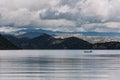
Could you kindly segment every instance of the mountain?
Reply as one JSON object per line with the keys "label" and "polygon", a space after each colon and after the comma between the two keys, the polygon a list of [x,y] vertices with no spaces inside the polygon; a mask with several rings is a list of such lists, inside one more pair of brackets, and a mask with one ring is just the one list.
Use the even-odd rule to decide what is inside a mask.
{"label": "mountain", "polygon": [[[57,49],[91,49],[92,48],[92,44],[88,42],[78,38],[74,37],[68,37],[70,38],[61,39],[63,40],[57,39],[59,40],[54,41],[54,44],[51,45],[50,48]],[[55,42],[56,42],[57,43],[55,43]]]}
{"label": "mountain", "polygon": [[[16,34],[19,34],[19,35],[14,35],[19,38],[23,38],[26,37],[31,39],[39,36],[43,34],[55,35],[56,34],[61,34],[63,32],[53,31],[40,29],[24,29],[26,30],[21,30],[16,32]],[[20,34],[18,33],[23,33],[24,34]]]}
{"label": "mountain", "polygon": [[93,49],[120,49],[120,42],[108,42],[104,43],[99,43],[93,44]]}
{"label": "mountain", "polygon": [[44,34],[40,36],[32,39],[29,41],[29,45],[30,43],[29,47],[33,49],[49,49],[49,46],[53,43],[51,42],[55,41],[55,38],[49,35],[45,34]]}
{"label": "mountain", "polygon": [[[104,37],[102,36],[106,37],[110,36],[108,37],[120,37],[120,33],[118,32],[71,32],[57,31],[48,30],[40,29],[23,29],[19,30],[15,32],[13,32],[15,33],[10,35],[13,35],[19,38],[23,38],[26,37],[31,39],[39,36],[43,34],[48,34],[53,36],[54,35],[59,35],[57,36],[66,34],[71,35],[78,35],[89,36],[93,36],[91,37],[95,36],[99,36]],[[6,33],[1,33],[4,34]]]}
{"label": "mountain", "polygon": [[49,35],[45,34],[41,35],[41,36],[31,39],[29,42],[30,45],[29,46],[30,49],[90,49],[92,46],[92,44],[88,43],[88,42],[78,38],[74,37],[72,37],[64,39],[57,38],[57,39]]}
{"label": "mountain", "polygon": [[5,38],[15,45],[22,49],[26,49],[27,46],[29,46],[29,40],[31,39],[27,38],[18,38],[14,36],[10,35],[3,35]]}
{"label": "mountain", "polygon": [[116,37],[114,36],[119,37],[120,37],[120,33],[118,32],[71,32],[71,34],[81,34],[85,36],[110,36],[108,37],[112,36],[110,37]]}
{"label": "mountain", "polygon": [[[54,38],[53,36],[47,34],[43,34],[37,37],[30,39],[29,38],[16,38],[17,37],[11,36],[11,35],[6,35],[5,38],[2,39],[3,41],[6,41],[6,39],[5,38],[7,38],[8,39],[7,42],[9,42],[9,43],[12,42],[14,45],[18,46],[19,48],[21,48],[21,49],[73,49],[74,51],[75,49],[95,49],[96,50],[96,49],[98,50],[98,49],[120,49],[120,42],[117,41],[101,42],[101,41],[96,43],[91,43],[87,41],[76,37],[68,37],[68,38]],[[3,46],[8,45],[8,44],[6,44],[6,42],[2,42],[3,43]],[[13,49],[16,49],[16,47],[14,47]],[[5,40],[3,40],[3,39],[5,39]],[[93,40],[91,39],[91,40]],[[8,40],[10,40],[8,41]],[[10,47],[10,48],[12,48]],[[10,42],[9,41],[10,41]]]}
{"label": "mountain", "polygon": [[43,34],[44,33],[38,32],[29,32],[19,35],[16,36],[19,38],[31,38],[29,39],[36,37],[37,37]]}
{"label": "mountain", "polygon": [[0,50],[6,50],[19,49],[18,47],[13,44],[8,40],[1,35],[0,36]]}
{"label": "mountain", "polygon": [[119,37],[120,37],[120,33],[118,32],[69,32],[59,31],[55,31],[40,29],[24,29],[26,30],[21,30],[16,33],[19,33],[24,32],[24,34],[17,35],[17,37],[22,38],[24,37],[33,38],[37,37],[43,34],[56,35],[61,35],[62,33],[62,35],[66,34],[73,35],[77,35],[90,36],[102,36],[103,38],[103,36],[107,37],[105,36],[109,37],[107,36],[112,37],[116,37],[114,36]]}
{"label": "mountain", "polygon": [[12,42],[16,45],[23,49],[91,49],[92,45],[92,44],[88,42],[78,38],[74,37],[67,38],[63,39],[59,38],[55,38],[50,35],[47,34],[43,34],[39,36],[31,39],[25,38],[17,38],[10,36],[6,36],[7,39]]}

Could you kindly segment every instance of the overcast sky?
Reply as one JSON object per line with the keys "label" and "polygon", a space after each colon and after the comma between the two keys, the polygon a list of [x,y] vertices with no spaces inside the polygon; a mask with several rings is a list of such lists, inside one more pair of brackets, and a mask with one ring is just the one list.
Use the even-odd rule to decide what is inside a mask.
{"label": "overcast sky", "polygon": [[21,28],[39,28],[51,30],[56,31],[70,31],[68,32],[75,31],[87,31],[106,32],[120,32],[120,0],[0,0],[0,31],[4,31],[17,30]]}

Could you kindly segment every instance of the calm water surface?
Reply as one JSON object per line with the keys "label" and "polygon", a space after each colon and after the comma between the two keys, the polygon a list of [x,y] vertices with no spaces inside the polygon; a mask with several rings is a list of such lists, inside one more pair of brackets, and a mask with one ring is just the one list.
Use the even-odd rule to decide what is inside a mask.
{"label": "calm water surface", "polygon": [[105,51],[96,51],[92,53],[84,53],[84,51],[34,51],[30,50],[32,51],[0,51],[0,80],[119,80],[120,78],[120,55],[119,53],[120,51],[109,52]]}

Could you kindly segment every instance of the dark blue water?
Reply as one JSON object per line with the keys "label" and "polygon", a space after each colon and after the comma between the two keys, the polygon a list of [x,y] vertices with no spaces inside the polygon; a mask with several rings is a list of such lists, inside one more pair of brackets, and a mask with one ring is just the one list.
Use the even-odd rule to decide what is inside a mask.
{"label": "dark blue water", "polygon": [[[87,54],[84,53],[84,51],[0,51],[0,80],[119,80],[120,76],[120,55],[118,51],[115,52],[117,53],[112,54],[108,54],[106,51],[101,53],[97,51],[93,53]],[[112,51],[111,53],[113,53]]]}

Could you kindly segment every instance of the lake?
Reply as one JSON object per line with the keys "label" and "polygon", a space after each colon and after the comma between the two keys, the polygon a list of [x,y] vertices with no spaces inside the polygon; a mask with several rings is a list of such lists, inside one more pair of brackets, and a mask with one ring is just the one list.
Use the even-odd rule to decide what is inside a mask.
{"label": "lake", "polygon": [[81,51],[79,50],[75,51],[71,50],[67,51],[58,50],[52,51],[53,50],[48,51],[36,50],[28,50],[30,51],[24,50],[20,50],[16,51],[0,51],[0,80],[119,80],[120,76],[119,77],[120,73],[120,51],[92,51],[93,52],[91,53],[84,53],[87,52],[91,52],[91,51]]}

